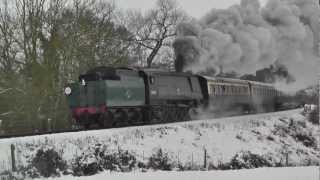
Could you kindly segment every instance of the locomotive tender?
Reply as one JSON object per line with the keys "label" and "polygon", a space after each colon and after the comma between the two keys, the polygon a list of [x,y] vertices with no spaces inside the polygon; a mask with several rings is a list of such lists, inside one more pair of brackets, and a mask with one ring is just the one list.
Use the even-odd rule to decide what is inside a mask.
{"label": "locomotive tender", "polygon": [[281,94],[272,86],[268,84],[236,79],[206,77],[189,73],[166,72],[152,69],[118,68],[106,67],[97,67],[80,76],[78,82],[68,84],[65,91],[75,124],[88,128],[93,124],[97,124],[101,127],[114,127],[144,124],[160,123],[180,121],[185,121],[194,117],[197,112],[197,108],[202,108],[217,114],[225,112],[246,112],[267,110],[272,111],[276,103],[276,97]]}

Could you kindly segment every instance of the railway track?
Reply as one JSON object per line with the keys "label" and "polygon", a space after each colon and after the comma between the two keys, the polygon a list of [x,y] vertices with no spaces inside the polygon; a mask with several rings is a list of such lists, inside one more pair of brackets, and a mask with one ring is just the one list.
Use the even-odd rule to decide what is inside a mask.
{"label": "railway track", "polygon": [[72,129],[74,130],[69,130],[53,131],[48,132],[34,133],[28,133],[13,135],[0,135],[0,139],[16,138],[21,137],[26,137],[35,136],[42,135],[57,134],[71,132],[76,132],[83,131],[83,129]]}
{"label": "railway track", "polygon": [[[57,134],[73,132],[88,131],[98,130],[107,129],[111,129],[127,127],[141,126],[145,126],[159,124],[163,124],[180,123],[178,122],[166,122],[164,123],[158,123],[144,124],[140,124],[132,126],[122,126],[110,128],[93,127],[87,130],[88,129],[77,129],[63,130],[59,130],[47,132],[28,133],[13,135],[0,135],[0,139],[7,139],[12,138],[27,137],[44,135]],[[213,118],[214,119],[226,118],[230,117],[231,118],[235,116],[240,116],[238,117],[244,118],[248,116],[253,116],[251,117],[260,116],[265,116],[271,113],[279,114],[280,113],[286,113],[286,111],[291,111],[292,109],[290,110],[285,110],[273,112],[264,113],[252,114],[248,114],[236,115],[228,116]],[[190,120],[193,121],[201,120],[203,119],[198,119],[196,120]]]}

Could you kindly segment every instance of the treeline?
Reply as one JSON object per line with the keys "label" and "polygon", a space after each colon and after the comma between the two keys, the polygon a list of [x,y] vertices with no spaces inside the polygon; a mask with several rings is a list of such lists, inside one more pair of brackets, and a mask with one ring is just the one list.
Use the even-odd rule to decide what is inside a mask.
{"label": "treeline", "polygon": [[146,66],[163,66],[169,69],[173,64],[173,52],[170,46],[175,34],[175,26],[186,18],[185,14],[179,9],[175,1],[167,0],[158,0],[153,9],[145,13],[138,11],[124,11],[117,8],[116,4],[105,1],[85,0],[2,0],[0,4],[0,133],[21,133],[33,131],[46,131],[52,129],[70,128],[70,116],[63,92],[63,87],[71,80],[76,80],[78,75],[93,67],[102,65],[111,66],[123,66],[127,65]]}

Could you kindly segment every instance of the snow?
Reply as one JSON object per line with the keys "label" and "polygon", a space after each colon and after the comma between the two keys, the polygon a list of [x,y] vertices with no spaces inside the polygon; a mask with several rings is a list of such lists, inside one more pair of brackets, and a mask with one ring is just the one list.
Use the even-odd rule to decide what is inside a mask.
{"label": "snow", "polygon": [[59,180],[70,180],[68,179],[77,180],[96,180],[101,179],[124,180],[162,180],[164,179],[169,180],[169,179],[176,180],[210,180],[214,179],[223,180],[283,180],[319,180],[320,177],[319,172],[319,167],[290,167],[286,168],[262,168],[247,170],[241,170],[219,171],[199,171],[177,172],[170,171],[170,172],[163,171],[149,172],[143,173],[139,172],[127,173],[121,173],[105,172],[92,176],[79,177],[67,176],[63,176],[59,178],[48,178],[48,180],[54,179]]}
{"label": "snow", "polygon": [[10,169],[10,145],[14,144],[16,148],[16,159],[18,165],[26,165],[28,160],[36,153],[37,149],[45,147],[54,148],[68,162],[72,162],[75,158],[83,153],[88,151],[97,144],[101,144],[111,151],[115,151],[119,149],[126,150],[135,155],[138,161],[146,162],[151,155],[161,148],[165,152],[169,154],[171,160],[182,165],[189,163],[196,165],[202,166],[204,161],[204,152],[206,149],[207,155],[207,162],[215,165],[228,162],[236,154],[242,151],[249,151],[267,158],[271,158],[273,162],[279,162],[283,163],[288,155],[288,164],[297,166],[320,163],[320,151],[314,147],[307,147],[301,142],[289,135],[276,131],[275,127],[282,127],[287,130],[291,121],[307,124],[302,130],[312,136],[318,133],[318,128],[307,121],[301,114],[302,109],[293,110],[280,112],[222,118],[156,125],[108,129],[104,130],[86,131],[71,133],[44,135],[38,136],[3,139],[0,140],[0,171]]}

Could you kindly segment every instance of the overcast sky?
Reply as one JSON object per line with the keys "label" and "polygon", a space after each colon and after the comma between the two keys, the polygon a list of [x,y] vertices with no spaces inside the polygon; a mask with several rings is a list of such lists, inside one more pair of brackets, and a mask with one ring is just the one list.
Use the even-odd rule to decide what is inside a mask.
{"label": "overcast sky", "polygon": [[[220,9],[224,9],[234,4],[239,4],[241,0],[177,0],[179,5],[190,15],[197,18],[201,17],[211,9],[213,8]],[[125,9],[139,9],[143,11],[144,11],[151,8],[155,5],[156,0],[114,0],[114,1],[118,6],[119,7]],[[259,0],[263,3],[268,0]]]}

